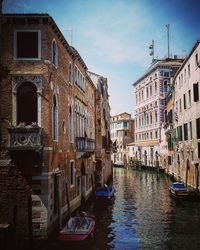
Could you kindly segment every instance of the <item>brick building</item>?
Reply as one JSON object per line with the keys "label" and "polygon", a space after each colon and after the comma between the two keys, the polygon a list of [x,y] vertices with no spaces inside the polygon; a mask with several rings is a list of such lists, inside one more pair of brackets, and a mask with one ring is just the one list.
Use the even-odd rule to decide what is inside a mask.
{"label": "brick building", "polygon": [[[2,19],[1,36],[1,47],[2,55],[0,59],[1,70],[0,99],[0,115],[1,119],[0,130],[0,152],[1,156],[0,183],[1,190],[0,199],[0,208],[1,214],[0,223],[6,223],[15,229],[15,234],[20,235],[26,230],[29,236],[38,237],[47,237],[56,227],[60,228],[67,215],[81,205],[90,195],[94,186],[95,152],[95,139],[97,135],[95,128],[96,120],[95,98],[97,90],[87,72],[87,67],[76,49],[69,45],[52,18],[47,14],[3,14]],[[9,176],[12,164],[16,168],[15,174],[21,185],[20,193],[15,196],[16,203],[11,199],[4,205],[5,194],[12,196],[13,188],[9,189],[3,188],[11,185]],[[104,123],[110,119],[106,117]],[[23,211],[20,204],[24,204]],[[20,217],[24,213],[24,220]],[[105,153],[108,159],[110,154]],[[9,158],[13,161],[11,165]],[[14,227],[17,221],[18,226]],[[30,230],[23,229],[28,227]]]}

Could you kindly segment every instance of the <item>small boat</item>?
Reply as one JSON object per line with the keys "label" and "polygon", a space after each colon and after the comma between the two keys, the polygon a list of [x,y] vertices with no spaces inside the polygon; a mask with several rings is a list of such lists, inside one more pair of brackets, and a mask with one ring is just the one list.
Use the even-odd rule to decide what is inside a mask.
{"label": "small boat", "polygon": [[103,187],[98,187],[95,192],[95,196],[98,197],[112,198],[114,195],[115,191],[114,187],[106,185],[105,183]]}
{"label": "small boat", "polygon": [[195,198],[196,196],[196,191],[192,188],[184,186],[186,185],[182,182],[175,182],[171,184],[169,188],[170,192],[171,195],[176,198],[182,198],[186,199],[191,198]]}
{"label": "small boat", "polygon": [[79,214],[73,217],[70,217],[70,218],[64,227],[59,233],[58,239],[62,241],[82,241],[93,235],[94,230],[95,226],[95,220],[93,216],[89,216],[86,212],[80,212]]}

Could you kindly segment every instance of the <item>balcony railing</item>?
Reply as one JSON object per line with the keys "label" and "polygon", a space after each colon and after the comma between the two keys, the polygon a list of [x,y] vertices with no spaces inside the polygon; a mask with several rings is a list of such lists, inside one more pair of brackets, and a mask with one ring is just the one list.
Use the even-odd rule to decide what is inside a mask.
{"label": "balcony railing", "polygon": [[8,128],[9,139],[8,142],[8,149],[13,150],[33,150],[37,151],[41,149],[42,147],[42,129],[39,127],[12,127]]}
{"label": "balcony railing", "polygon": [[91,152],[95,150],[95,140],[93,139],[88,138],[84,137],[76,137],[76,148],[77,152]]}

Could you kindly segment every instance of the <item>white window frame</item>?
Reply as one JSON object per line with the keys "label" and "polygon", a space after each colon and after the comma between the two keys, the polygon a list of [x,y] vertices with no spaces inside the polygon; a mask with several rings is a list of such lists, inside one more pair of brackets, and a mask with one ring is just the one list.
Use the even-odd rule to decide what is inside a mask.
{"label": "white window frame", "polygon": [[[14,47],[13,49],[14,53],[14,60],[28,60],[26,61],[32,60],[37,61],[41,60],[41,32],[40,30],[32,29],[18,29],[14,31],[14,45],[13,43]],[[18,58],[17,55],[17,33],[19,32],[37,32],[38,34],[38,57],[36,58],[20,58],[22,57]]]}

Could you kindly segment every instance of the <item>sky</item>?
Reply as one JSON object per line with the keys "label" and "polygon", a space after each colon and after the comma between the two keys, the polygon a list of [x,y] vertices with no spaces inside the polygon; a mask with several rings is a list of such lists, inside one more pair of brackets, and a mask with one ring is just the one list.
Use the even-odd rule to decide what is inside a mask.
{"label": "sky", "polygon": [[135,100],[133,83],[144,74],[152,62],[152,58],[149,54],[150,52],[149,47],[154,39],[154,50],[155,58],[161,59],[166,57],[168,53],[167,31],[166,24],[169,24],[169,36],[170,56],[177,55],[182,58],[189,54],[196,41],[200,39],[200,0],[4,0],[3,9],[3,13],[47,13],[51,15],[68,42],[77,49],[87,66],[89,71],[94,72],[107,78],[108,82],[109,99],[111,108],[111,115],[115,115],[124,112],[134,115]]}

